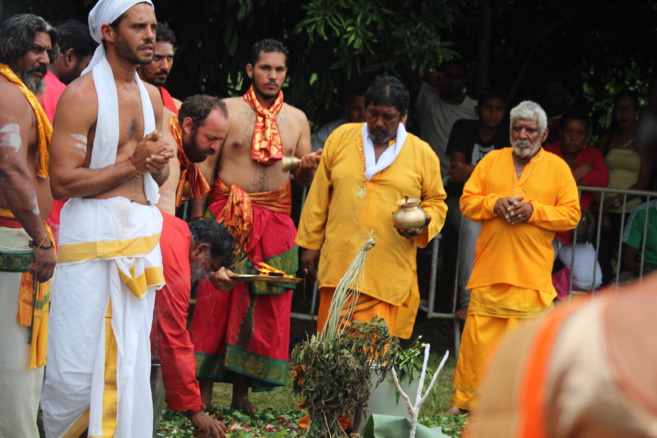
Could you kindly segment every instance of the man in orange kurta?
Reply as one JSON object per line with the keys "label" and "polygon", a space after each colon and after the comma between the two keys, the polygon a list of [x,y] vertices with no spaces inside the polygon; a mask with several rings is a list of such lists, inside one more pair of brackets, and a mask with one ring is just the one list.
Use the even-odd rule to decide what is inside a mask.
{"label": "man in orange kurta", "polygon": [[552,302],[556,294],[551,279],[551,271],[554,257],[552,243],[555,232],[572,229],[577,225],[580,215],[577,186],[569,168],[563,160],[541,149],[541,144],[547,135],[547,118],[542,108],[533,102],[524,101],[511,111],[511,147],[489,153],[478,165],[466,184],[460,202],[462,213],[471,220],[482,222],[482,230],[476,246],[474,268],[467,287],[471,290],[471,300],[462,338],[462,343],[454,378],[455,391],[449,413],[457,413],[470,410],[474,403],[480,377],[485,368],[490,349],[504,333],[517,325],[520,320],[537,317],[552,309]]}
{"label": "man in orange kurta", "polygon": [[[361,245],[372,233],[376,246],[367,253],[358,287],[360,298],[352,319],[369,321],[375,313],[386,321],[392,333],[403,338],[410,338],[419,302],[416,266],[416,247],[424,247],[442,228],[447,210],[438,159],[428,144],[411,134],[407,134],[401,119],[406,115],[408,104],[408,91],[395,77],[382,77],[375,80],[365,93],[366,123],[346,124],[340,127],[328,138],[320,164],[303,209],[296,241],[303,249],[301,260],[302,265],[313,277],[317,268],[321,293],[317,329],[322,330],[335,288],[346,273]],[[429,218],[422,227],[409,231],[397,229],[393,224],[392,214],[397,208],[395,202],[405,197],[421,199],[420,207],[425,210]]]}

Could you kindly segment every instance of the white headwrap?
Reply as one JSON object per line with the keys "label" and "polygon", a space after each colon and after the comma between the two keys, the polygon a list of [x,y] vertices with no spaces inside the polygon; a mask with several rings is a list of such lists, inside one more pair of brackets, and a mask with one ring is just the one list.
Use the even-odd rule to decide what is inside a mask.
{"label": "white headwrap", "polygon": [[[152,4],[151,0],[99,0],[89,15],[89,29],[92,36],[99,44],[89,65],[83,72],[93,71],[94,83],[99,102],[98,115],[90,165],[90,168],[101,168],[115,163],[119,137],[119,120],[118,97],[112,69],[106,58],[102,42],[101,25],[112,23],[125,12],[133,6],[140,3]],[[156,127],[154,113],[150,98],[144,85],[135,70],[135,80],[138,85],[142,104],[142,111],[144,123],[144,136],[154,131]],[[144,176],[144,188],[147,201],[151,204],[156,204],[159,198],[158,185],[147,172]]]}
{"label": "white headwrap", "polygon": [[89,14],[88,18],[88,22],[90,34],[95,41],[99,44],[90,63],[82,73],[82,75],[92,70],[95,65],[105,56],[105,51],[102,42],[102,37],[101,28],[103,24],[111,24],[124,13],[133,6],[140,3],[148,3],[154,8],[153,3],[149,0],[99,0]]}

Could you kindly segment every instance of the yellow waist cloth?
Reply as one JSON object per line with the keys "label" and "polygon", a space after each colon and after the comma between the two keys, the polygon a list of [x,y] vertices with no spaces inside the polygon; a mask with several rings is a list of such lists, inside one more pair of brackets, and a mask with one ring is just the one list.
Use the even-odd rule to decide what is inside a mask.
{"label": "yellow waist cloth", "polygon": [[553,309],[553,301],[556,296],[554,289],[547,291],[540,291],[522,288],[507,284],[497,283],[489,286],[478,287],[471,290],[471,298],[468,310],[468,314],[515,318],[534,318]]}

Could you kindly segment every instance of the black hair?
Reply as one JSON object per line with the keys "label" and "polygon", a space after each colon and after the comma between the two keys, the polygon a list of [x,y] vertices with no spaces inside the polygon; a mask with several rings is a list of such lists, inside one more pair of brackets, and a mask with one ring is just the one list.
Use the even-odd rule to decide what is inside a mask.
{"label": "black hair", "polygon": [[42,32],[46,32],[50,35],[52,48],[48,53],[51,64],[59,52],[58,48],[59,36],[57,30],[41,17],[28,13],[26,14],[17,14],[0,23],[0,62],[9,64],[27,53],[33,46],[36,35]]}
{"label": "black hair", "polygon": [[259,41],[255,43],[250,52],[249,59],[249,63],[254,67],[260,56],[261,52],[279,52],[285,54],[285,62],[286,68],[288,63],[289,52],[286,46],[281,42],[274,39],[268,38]]}
{"label": "black hair", "polygon": [[215,259],[223,256],[223,261],[222,266],[229,268],[235,263],[234,244],[234,238],[226,227],[216,222],[205,220],[198,220],[188,223],[192,239],[198,244],[204,243],[208,245],[210,256]]}
{"label": "black hair", "polygon": [[492,86],[488,86],[483,88],[478,95],[477,102],[478,106],[482,106],[485,100],[500,99],[504,104],[505,100],[505,94],[503,90],[499,88]]}
{"label": "black hair", "polygon": [[368,88],[365,94],[365,107],[367,108],[370,104],[376,106],[381,105],[394,106],[399,112],[402,117],[405,115],[408,109],[410,98],[408,90],[398,78],[388,75],[377,77]]}
{"label": "black hair", "polygon": [[560,123],[560,127],[565,126],[566,121],[571,120],[577,120],[585,122],[587,129],[590,129],[591,121],[588,112],[583,109],[573,107],[569,109],[562,115]]}
{"label": "black hair", "polygon": [[98,44],[91,36],[87,25],[77,20],[67,20],[60,24],[56,27],[60,37],[59,47],[61,52],[64,52],[72,48],[80,59],[93,54]]}
{"label": "black hair", "polygon": [[168,42],[175,47],[176,43],[176,39],[175,34],[172,30],[167,27],[162,23],[158,22],[156,29],[156,42]]}
{"label": "black hair", "polygon": [[228,118],[228,114],[226,106],[218,97],[202,94],[198,94],[189,97],[184,100],[179,110],[178,119],[181,125],[185,118],[191,118],[195,128],[201,125],[212,111],[215,109],[219,109],[221,111],[225,118]]}

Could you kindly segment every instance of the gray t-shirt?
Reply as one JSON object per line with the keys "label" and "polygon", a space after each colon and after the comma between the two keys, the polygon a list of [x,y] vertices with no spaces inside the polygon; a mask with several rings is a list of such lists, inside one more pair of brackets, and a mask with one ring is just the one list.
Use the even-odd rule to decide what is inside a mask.
{"label": "gray t-shirt", "polygon": [[447,144],[452,127],[455,121],[461,119],[477,119],[474,109],[476,105],[476,101],[466,96],[463,102],[459,105],[453,105],[442,100],[439,95],[439,91],[425,82],[423,82],[416,102],[417,116],[420,126],[420,137],[429,144],[438,156],[440,161],[441,175],[444,178],[449,173],[449,158],[446,153]]}

